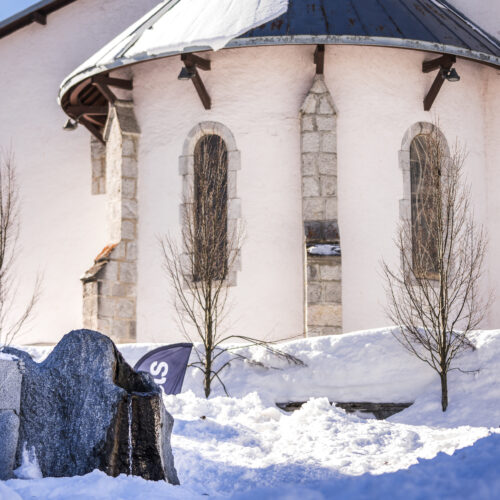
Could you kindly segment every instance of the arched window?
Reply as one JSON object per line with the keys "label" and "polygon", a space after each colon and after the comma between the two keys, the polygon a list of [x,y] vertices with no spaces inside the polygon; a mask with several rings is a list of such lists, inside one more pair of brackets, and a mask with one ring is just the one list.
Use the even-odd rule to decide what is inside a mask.
{"label": "arched window", "polygon": [[241,210],[241,201],[237,192],[237,174],[241,167],[241,157],[233,133],[223,123],[207,121],[196,125],[189,131],[183,145],[182,154],[179,158],[179,172],[182,177],[182,203],[180,213],[180,223],[185,236],[189,232],[184,262],[194,280],[200,281],[210,273],[216,280],[223,279],[225,286],[237,286],[237,275],[242,263],[240,250],[242,229]]}
{"label": "arched window", "polygon": [[228,271],[227,239],[228,231],[228,153],[226,143],[219,135],[213,134],[202,135],[194,147],[194,222],[194,280],[199,281],[205,281],[209,279],[225,279]]}
{"label": "arched window", "polygon": [[440,182],[442,154],[442,148],[436,134],[419,134],[414,137],[410,145],[410,171],[411,193],[411,204],[412,254],[413,270],[416,275],[423,275],[430,277],[438,272],[438,254],[440,234],[439,227],[441,197],[440,192]]}

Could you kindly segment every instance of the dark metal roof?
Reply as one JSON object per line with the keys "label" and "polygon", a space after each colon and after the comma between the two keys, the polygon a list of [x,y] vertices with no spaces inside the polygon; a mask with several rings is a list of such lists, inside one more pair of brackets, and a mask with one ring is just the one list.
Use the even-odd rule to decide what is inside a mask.
{"label": "dark metal roof", "polygon": [[38,22],[53,12],[77,0],[42,0],[22,11],[0,22],[0,39],[34,22]]}
{"label": "dark metal roof", "polygon": [[[476,61],[500,68],[500,43],[444,0],[289,0],[288,9],[286,13],[263,25],[253,29],[230,41],[225,48],[273,45],[302,44],[329,44],[396,47],[452,55]],[[69,115],[78,118],[70,109],[71,105],[77,104],[87,106],[106,104],[104,99],[96,90],[94,79],[117,68],[183,53],[190,53],[212,49],[200,40],[200,46],[187,46],[183,49],[178,49],[181,39],[174,49],[167,45],[151,46],[140,51],[134,50],[136,41],[182,0],[170,0],[160,4],[79,67],[62,82],[59,94],[60,103]],[[95,125],[102,129],[105,116],[94,120]]]}
{"label": "dark metal roof", "polygon": [[429,50],[452,53],[456,55],[485,61],[500,66],[500,42],[480,28],[459,11],[443,0],[289,0],[288,12],[278,18],[246,33],[231,42],[230,46],[234,46],[291,43],[306,43],[307,38],[313,43],[326,43],[393,46]]}

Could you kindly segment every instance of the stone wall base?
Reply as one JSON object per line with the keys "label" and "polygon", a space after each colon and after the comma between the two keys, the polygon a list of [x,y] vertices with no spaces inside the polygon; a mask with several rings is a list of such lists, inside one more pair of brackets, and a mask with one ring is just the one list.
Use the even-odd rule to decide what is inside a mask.
{"label": "stone wall base", "polygon": [[136,342],[136,287],[135,244],[123,241],[117,244],[106,247],[95,260],[93,267],[88,270],[82,278],[83,286],[83,324],[84,328],[98,331],[112,338],[115,343],[131,343]]}

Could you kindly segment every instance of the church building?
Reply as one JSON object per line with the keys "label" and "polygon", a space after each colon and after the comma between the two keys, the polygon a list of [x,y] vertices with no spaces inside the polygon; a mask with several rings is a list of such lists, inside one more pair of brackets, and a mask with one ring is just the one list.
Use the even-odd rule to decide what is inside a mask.
{"label": "church building", "polygon": [[[467,148],[465,171],[471,190],[475,218],[489,232],[482,290],[500,289],[500,56],[500,2],[494,0],[168,0],[44,0],[0,23],[1,96],[0,146],[14,155],[20,189],[21,225],[16,273],[19,278],[18,303],[27,300],[38,272],[43,276],[42,293],[31,329],[18,340],[22,343],[52,343],[73,328],[89,327],[111,336],[117,342],[174,342],[182,340],[160,242],[166,235],[181,236],[185,201],[196,196],[201,175],[197,174],[201,146],[215,138],[223,145],[227,187],[223,207],[228,228],[245,227],[241,247],[225,273],[231,303],[225,327],[235,334],[267,340],[341,333],[389,325],[381,261],[397,266],[400,256],[394,240],[398,223],[410,214],[412,197],[410,150],[417,139],[437,129],[451,149],[456,142]],[[482,328],[497,328],[500,324],[500,296],[498,292]]]}

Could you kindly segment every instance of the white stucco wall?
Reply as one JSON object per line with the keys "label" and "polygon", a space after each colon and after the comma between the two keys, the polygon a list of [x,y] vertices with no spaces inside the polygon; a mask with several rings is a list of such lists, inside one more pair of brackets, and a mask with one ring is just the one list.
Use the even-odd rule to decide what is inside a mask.
{"label": "white stucco wall", "polygon": [[[139,156],[139,249],[138,340],[171,341],[181,338],[175,323],[175,313],[169,305],[168,286],[162,273],[158,235],[179,231],[179,208],[182,179],[178,172],[178,161],[186,135],[193,126],[202,121],[219,121],[232,130],[241,153],[241,170],[238,174],[238,192],[247,229],[237,287],[232,291],[234,306],[229,324],[234,333],[271,338],[282,338],[300,334],[303,328],[303,297],[299,122],[297,114],[314,77],[313,46],[233,49],[206,55],[212,60],[212,71],[201,74],[213,101],[213,110],[204,110],[191,83],[176,79],[182,65],[178,57],[139,65],[134,68],[134,95],[137,117],[142,131]],[[485,93],[485,85],[496,71],[471,62],[459,61],[455,66],[462,78],[458,84],[445,83],[431,111],[423,111],[422,101],[436,75],[421,73],[421,62],[436,55],[412,51],[382,48],[326,46],[325,77],[337,109],[339,216],[342,249],[343,317],[345,331],[382,326],[388,323],[384,311],[385,297],[380,270],[381,258],[396,264],[398,257],[393,241],[399,214],[399,201],[403,196],[403,182],[397,156],[405,132],[414,122],[438,120],[451,146],[457,139],[468,146],[467,172],[473,186],[476,214],[481,221],[486,221],[487,179],[485,120],[496,121],[500,108],[485,113],[494,99]],[[500,269],[488,268],[489,283],[498,281]],[[490,126],[499,134],[497,122]]]}
{"label": "white stucco wall", "polygon": [[[233,132],[242,157],[237,189],[247,230],[236,286],[232,291],[234,307],[227,326],[233,333],[275,339],[299,335],[303,332],[303,272],[299,125],[298,112],[314,76],[313,45],[225,50],[208,54],[214,69],[200,73],[212,97],[213,110],[204,110],[191,83],[176,79],[182,65],[178,57],[138,65],[133,68],[136,115],[142,131],[139,155],[139,230],[138,341],[175,341],[181,338],[170,303],[167,282],[162,272],[158,235],[178,231],[182,178],[178,172],[178,161],[187,132],[197,123],[208,120],[221,122]],[[403,184],[397,157],[405,131],[415,122],[440,120],[441,128],[451,145],[457,137],[469,150],[467,168],[474,192],[477,216],[488,226],[490,243],[485,279],[493,289],[500,280],[500,228],[496,215],[499,209],[500,89],[498,70],[460,60],[455,65],[462,78],[458,84],[445,83],[430,113],[423,111],[422,100],[433,81],[434,74],[421,74],[421,62],[436,55],[398,49],[326,46],[325,78],[337,108],[339,216],[343,258],[343,317],[345,331],[385,325],[383,282],[380,275],[381,256],[395,263],[398,257],[392,241],[398,217]],[[70,134],[61,130],[66,117],[55,101],[60,81],[86,58],[157,3],[153,0],[80,0],[50,15],[47,26],[31,25],[0,40],[2,115],[0,126],[0,147],[11,147],[16,156],[22,200],[22,222],[17,269],[21,280],[18,294],[19,304],[27,299],[38,270],[44,274],[43,291],[31,332],[19,342],[55,342],[70,329],[81,327],[81,275],[109,239],[106,223],[105,195],[91,196],[89,134],[83,127]],[[480,4],[454,0],[451,2],[498,37],[499,3],[493,0]],[[500,321],[500,291],[484,326],[497,328]]]}
{"label": "white stucco wall", "polygon": [[16,303],[21,304],[27,301],[38,271],[43,273],[42,295],[29,334],[18,338],[16,342],[54,342],[71,329],[81,327],[81,285],[79,278],[92,263],[92,259],[108,241],[105,229],[104,196],[90,196],[91,182],[89,135],[82,127],[70,134],[61,129],[67,118],[56,102],[57,92],[62,79],[102,46],[156,4],[156,0],[106,0],[79,0],[47,16],[47,26],[32,24],[0,40],[0,60],[2,64],[1,95],[0,148],[11,149],[16,157],[22,209],[22,222],[17,263],[17,275],[21,278]]}
{"label": "white stucco wall", "polygon": [[462,78],[459,84],[445,83],[430,112],[423,111],[422,101],[436,74],[422,74],[421,62],[436,55],[393,49],[364,49],[360,47],[336,47],[327,51],[326,71],[327,79],[338,109],[339,220],[342,246],[344,327],[346,331],[382,326],[388,323],[384,312],[385,296],[380,264],[382,258],[397,265],[399,257],[393,242],[399,214],[399,201],[403,196],[403,183],[398,161],[398,153],[404,133],[414,122],[439,120],[440,127],[451,145],[457,139],[468,146],[469,154],[466,169],[473,186],[478,217],[484,221],[485,196],[484,124],[482,80],[485,69],[473,63],[459,60],[456,67]]}
{"label": "white stucco wall", "polygon": [[[271,48],[244,51],[232,50],[209,55],[213,62],[212,71],[203,73],[202,77],[212,97],[213,110],[204,110],[191,82],[176,80],[182,65],[178,57],[138,66],[134,70],[134,95],[136,114],[142,131],[139,153],[139,234],[138,341],[153,340],[158,341],[179,339],[179,331],[175,324],[175,314],[169,306],[167,286],[161,270],[160,251],[156,236],[169,231],[178,232],[182,179],[178,172],[178,161],[185,138],[193,126],[202,121],[219,121],[230,129],[241,152],[241,169],[237,175],[237,196],[241,198],[246,234],[241,256],[242,268],[237,277],[238,284],[231,292],[235,307],[227,326],[235,333],[273,339],[302,334],[303,329],[302,292],[302,253],[300,153],[298,111],[302,100],[310,85],[310,78],[297,78],[297,72],[312,73],[308,48],[284,47],[277,52]],[[286,57],[280,61],[279,54]]]}
{"label": "white stucco wall", "polygon": [[489,70],[487,80],[485,81],[484,92],[485,133],[487,173],[486,177],[488,210],[486,221],[489,243],[486,263],[488,270],[489,285],[495,294],[495,299],[489,313],[489,326],[499,327],[500,323],[500,258],[500,218],[497,214],[500,214],[500,70]]}

